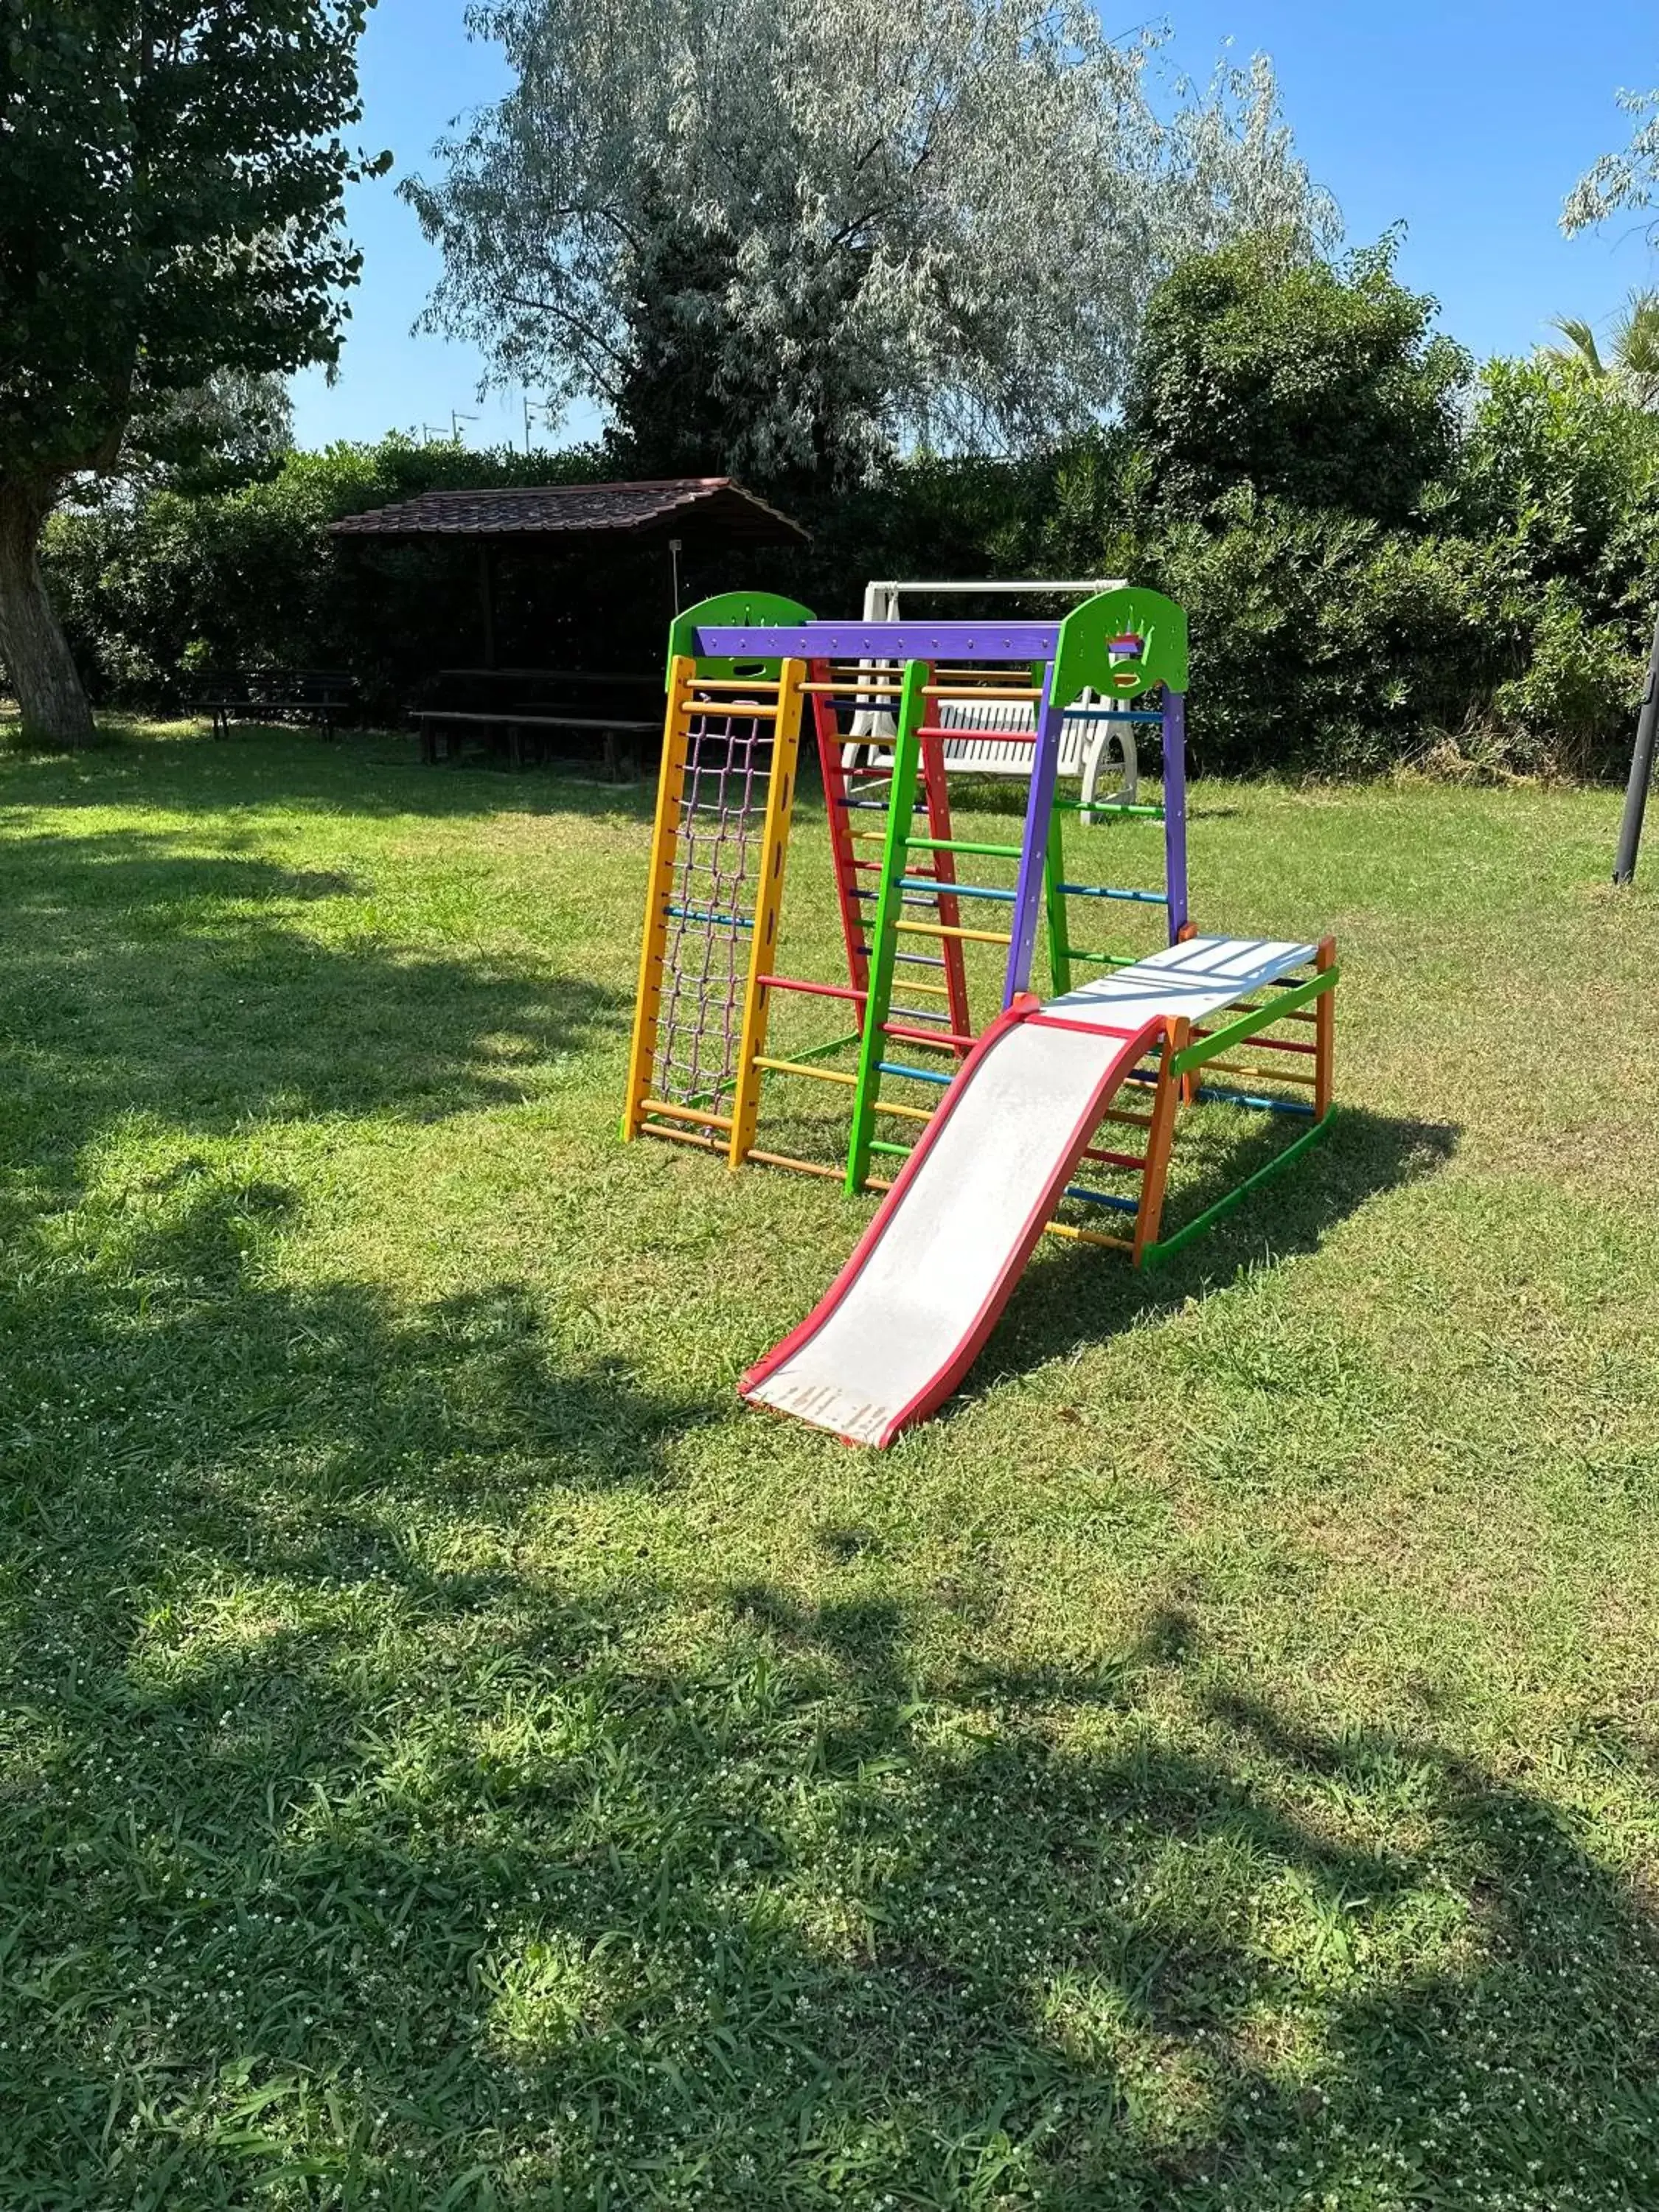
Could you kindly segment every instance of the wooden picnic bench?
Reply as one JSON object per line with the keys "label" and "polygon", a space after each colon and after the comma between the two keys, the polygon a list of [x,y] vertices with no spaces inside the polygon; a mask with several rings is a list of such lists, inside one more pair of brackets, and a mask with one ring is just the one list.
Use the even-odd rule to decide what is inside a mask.
{"label": "wooden picnic bench", "polygon": [[228,738],[233,724],[298,720],[319,728],[326,738],[336,736],[339,713],[356,703],[356,679],[344,672],[282,668],[234,668],[206,675],[186,694],[185,704],[210,715],[214,739]]}
{"label": "wooden picnic bench", "polygon": [[637,773],[637,746],[630,741],[660,731],[660,717],[596,711],[593,702],[489,696],[490,690],[514,684],[658,690],[659,678],[635,674],[514,668],[443,671],[438,684],[453,697],[411,710],[420,734],[422,761],[428,763],[453,756],[452,732],[460,738],[469,732],[501,733],[511,765],[522,769],[532,750],[538,750],[538,733],[547,732],[592,733],[599,738],[603,771],[608,781],[621,781]]}

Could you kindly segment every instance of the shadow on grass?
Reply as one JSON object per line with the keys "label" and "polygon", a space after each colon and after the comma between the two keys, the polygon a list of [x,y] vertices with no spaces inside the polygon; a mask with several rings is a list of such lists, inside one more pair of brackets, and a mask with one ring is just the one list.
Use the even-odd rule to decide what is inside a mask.
{"label": "shadow on grass", "polygon": [[154,1112],[188,1132],[222,1133],[259,1116],[391,1112],[427,1119],[520,1098],[563,1057],[625,1024],[627,1007],[604,988],[526,957],[410,957],[367,937],[326,942],[300,925],[306,907],[352,892],[349,879],[322,872],[289,871],[255,856],[180,854],[167,838],[118,832],[88,837],[34,836],[8,854],[11,937],[0,994],[4,1031],[5,1149],[15,1161],[69,1163],[89,1133],[121,1115]]}
{"label": "shadow on grass", "polygon": [[[649,1389],[510,1285],[404,1310],[370,1284],[286,1285],[275,1249],[295,1201],[283,1185],[191,1158],[68,1212],[23,1179],[59,1171],[111,1114],[146,1106],[210,1131],[290,1098],[307,1110],[441,1110],[497,1093],[482,1042],[507,1027],[554,1051],[611,1013],[542,979],[398,963],[309,945],[270,911],[331,886],[232,859],[195,888],[167,853],[125,848],[97,889],[134,938],[90,944],[51,870],[93,872],[70,841],[29,860],[12,1000],[12,1205],[0,1284],[0,2203],[40,2208],[620,2208],[1040,2207],[1045,2212],[1646,2205],[1656,2189],[1659,1985],[1646,1905],[1548,1800],[1437,1743],[1344,1729],[1228,1678],[1194,1617],[1161,1609],[1083,1665],[988,1658],[998,1591],[972,1565],[915,1593],[872,1528],[827,1521],[817,1535],[827,1592],[732,1575],[676,1489],[684,1443],[727,1408]],[[1271,1206],[1301,1188],[1307,1243],[1378,1183],[1338,1133]],[[1645,1787],[1613,1741],[1592,1746],[1580,1800],[1608,1805]],[[1104,1266],[1079,1273],[1066,1328],[1095,1328],[1086,1301],[1134,1279]],[[763,1462],[772,1431],[729,1417]],[[386,1024],[353,1062],[362,1020]]]}
{"label": "shadow on grass", "polygon": [[675,1442],[709,1409],[659,1399],[545,1341],[507,1290],[398,1316],[349,1285],[301,1297],[263,1284],[240,1193],[179,1188],[108,1268],[48,1299],[40,1266],[19,1270],[8,1300],[3,1649],[8,1717],[0,1803],[0,2198],[38,2205],[744,2206],[1139,2208],[1640,2205],[1659,2179],[1659,1966],[1645,1906],[1545,1799],[1434,1742],[1322,1726],[1227,1678],[1192,1615],[1161,1608],[1085,1666],[1010,1664],[982,1656],[995,1594],[969,1575],[915,1597],[886,1579],[870,1531],[824,1525],[827,1595],[725,1578],[707,1553],[660,1553],[650,1517],[578,1522],[623,1494],[665,1502]]}
{"label": "shadow on grass", "polygon": [[[1135,1269],[1124,1256],[1073,1244],[1044,1256],[1019,1283],[958,1401],[978,1398],[1000,1380],[1103,1340],[1142,1319],[1179,1312],[1192,1297],[1236,1279],[1243,1268],[1316,1251],[1333,1228],[1373,1199],[1437,1173],[1454,1156],[1460,1133],[1455,1127],[1341,1108],[1326,1135],[1280,1176],[1251,1193],[1210,1229],[1154,1269]],[[1297,1126],[1224,1107],[1210,1108],[1197,1171],[1172,1183],[1164,1227],[1170,1236],[1264,1166],[1297,1134]]]}
{"label": "shadow on grass", "polygon": [[[6,1674],[0,1757],[0,2199],[35,2205],[649,2206],[1170,2208],[1646,2204],[1659,2178],[1659,1969],[1647,1907],[1547,1799],[1432,1740],[1329,1726],[1228,1676],[1193,1613],[1161,1607],[1084,1665],[997,1656],[995,1577],[969,1565],[918,1595],[889,1576],[873,1530],[825,1522],[826,1593],[728,1577],[669,1528],[678,1444],[716,1409],[643,1391],[614,1364],[586,1359],[507,1286],[402,1313],[363,1285],[285,1290],[264,1265],[289,1194],[189,1168],[110,1208],[89,1264],[65,1267],[51,1223],[11,1240],[0,1311],[0,1664]],[[1645,1783],[1598,1743],[1578,1795],[1597,1803]]]}
{"label": "shadow on grass", "polygon": [[503,814],[617,816],[648,825],[654,800],[654,769],[632,784],[605,784],[572,767],[546,766],[516,771],[489,766],[422,766],[414,735],[399,731],[349,731],[331,743],[314,732],[281,727],[240,726],[232,740],[214,742],[207,728],[157,738],[112,720],[94,751],[77,754],[36,750],[0,731],[0,758],[7,766],[0,819],[6,808],[159,806],[186,814],[215,814],[237,805],[309,807],[352,816],[483,817]]}
{"label": "shadow on grass", "polygon": [[[560,1568],[556,1530],[532,1574],[521,1563],[526,1515],[654,1493],[672,1481],[675,1444],[709,1415],[696,1399],[655,1395],[508,1285],[403,1310],[371,1284],[284,1287],[271,1264],[293,1200],[281,1186],[193,1162],[66,1213],[15,1206],[0,1252],[0,2203],[172,2205],[239,2203],[251,2172],[276,2203],[323,2201],[287,2170],[245,2069],[276,2025],[323,2027],[354,1982],[386,1990],[361,1944],[356,1844],[338,1859],[346,1919],[325,1907],[297,1936],[307,1993],[290,2004],[279,1980],[230,1993],[222,1905],[242,1932],[272,1924],[271,1847],[300,1820],[343,1806],[418,1736],[420,1764],[476,1809],[477,1759],[468,1700],[506,1669],[590,1664],[615,1632]],[[304,2105],[356,2171],[335,2089],[302,2072],[273,2095]],[[145,2108],[114,2131],[98,2099],[125,2080]],[[52,1957],[78,1924],[77,1955],[93,1973]],[[221,1999],[260,2014],[235,2027]]]}

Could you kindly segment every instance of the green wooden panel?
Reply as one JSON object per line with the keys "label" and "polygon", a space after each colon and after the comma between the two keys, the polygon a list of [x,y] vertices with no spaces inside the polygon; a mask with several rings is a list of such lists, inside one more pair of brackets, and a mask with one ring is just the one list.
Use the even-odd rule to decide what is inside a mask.
{"label": "green wooden panel", "polygon": [[[680,613],[671,624],[668,651],[670,663],[677,654],[696,658],[695,632],[702,626],[796,625],[815,620],[811,611],[790,599],[776,594],[750,591],[715,595]],[[728,658],[697,658],[697,674],[708,678],[735,676],[738,665]],[[759,665],[763,680],[776,680],[781,661],[773,659]],[[742,665],[744,674],[752,672],[756,664],[745,660]]]}
{"label": "green wooden panel", "polygon": [[[1062,621],[1057,641],[1052,696],[1065,706],[1073,703],[1085,688],[1093,688],[1113,700],[1124,701],[1161,684],[1171,691],[1184,694],[1188,689],[1188,626],[1185,611],[1177,603],[1149,588],[1130,586],[1088,599]],[[1109,648],[1113,639],[1131,633],[1144,639],[1141,658],[1132,668],[1113,661]]]}
{"label": "green wooden panel", "polygon": [[1304,983],[1279,995],[1268,1002],[1183,1050],[1174,1060],[1176,1073],[1183,1074],[1217,1057],[1335,986],[1341,969],[1334,965]]}

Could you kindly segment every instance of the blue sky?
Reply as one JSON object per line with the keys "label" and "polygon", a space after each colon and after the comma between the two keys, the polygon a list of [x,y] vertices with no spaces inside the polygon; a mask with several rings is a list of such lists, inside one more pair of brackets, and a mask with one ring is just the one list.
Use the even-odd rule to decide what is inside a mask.
{"label": "blue sky", "polygon": [[[1169,10],[1177,64],[1201,79],[1229,39],[1240,58],[1260,48],[1272,55],[1301,153],[1340,201],[1351,240],[1367,240],[1400,218],[1409,226],[1400,274],[1441,300],[1443,325],[1479,354],[1525,350],[1547,336],[1552,314],[1577,312],[1601,323],[1656,265],[1638,227],[1624,221],[1607,234],[1564,240],[1556,224],[1564,195],[1596,155],[1624,143],[1628,129],[1613,100],[1619,87],[1659,85],[1659,10],[1634,0],[1587,0],[1570,12],[1540,0],[1178,0]],[[366,258],[339,379],[331,389],[313,373],[295,383],[296,432],[302,444],[373,437],[389,427],[449,426],[453,410],[479,417],[460,426],[469,444],[523,440],[522,394],[475,396],[482,364],[471,349],[409,332],[437,272],[436,258],[387,181],[360,188],[350,204],[351,230]],[[433,143],[456,113],[497,97],[507,82],[497,51],[466,40],[463,0],[380,0],[362,50],[366,143],[393,149],[398,176],[428,167]],[[1132,11],[1105,15],[1109,30],[1128,32],[1149,18]],[[592,428],[592,417],[567,424],[567,435]]]}

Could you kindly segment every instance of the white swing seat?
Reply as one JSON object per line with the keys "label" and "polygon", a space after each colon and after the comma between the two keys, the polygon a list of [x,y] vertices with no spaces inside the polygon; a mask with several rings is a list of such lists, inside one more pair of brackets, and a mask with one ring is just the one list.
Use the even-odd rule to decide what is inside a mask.
{"label": "white swing seat", "polygon": [[[938,707],[939,729],[963,733],[945,738],[942,750],[947,773],[1029,781],[1035,748],[1018,733],[1035,733],[1035,710],[1028,702],[950,701]],[[1082,805],[1137,804],[1139,766],[1133,726],[1126,712],[1108,720],[1069,715],[1063,723],[1057,773],[1064,778],[1079,778]],[[877,723],[877,744],[850,743],[844,752],[848,765],[891,766],[890,720],[885,732]],[[1112,747],[1116,746],[1122,769],[1121,781],[1106,800],[1098,789]],[[1093,708],[1093,696],[1086,693],[1079,704]]]}

